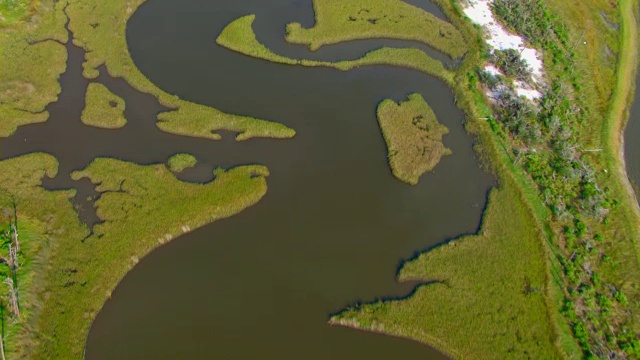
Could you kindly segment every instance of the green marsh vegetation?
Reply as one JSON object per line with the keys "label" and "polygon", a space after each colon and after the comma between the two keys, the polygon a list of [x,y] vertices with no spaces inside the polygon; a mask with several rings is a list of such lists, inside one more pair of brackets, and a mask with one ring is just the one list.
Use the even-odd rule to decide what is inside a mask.
{"label": "green marsh vegetation", "polygon": [[174,172],[180,172],[188,168],[194,167],[197,163],[197,159],[193,155],[187,154],[176,154],[169,159],[167,164],[170,171]]}
{"label": "green marsh vegetation", "polygon": [[0,25],[6,25],[14,23],[20,20],[26,16],[35,1],[17,0],[0,0]]}
{"label": "green marsh vegetation", "polygon": [[98,83],[90,83],[87,89],[85,100],[85,108],[82,113],[81,118],[82,122],[87,125],[97,127],[109,129],[116,129],[125,126],[127,122],[124,116],[125,105],[125,101],[121,98],[109,91],[106,86]]}
{"label": "green marsh vegetation", "polygon": [[216,139],[220,138],[216,130],[226,130],[238,133],[237,140],[244,140],[255,137],[282,138],[290,138],[295,135],[295,131],[281,124],[264,120],[224,113],[216,109],[180,99],[159,89],[138,70],[130,56],[126,42],[126,24],[133,13],[145,0],[86,1],[70,0],[66,12],[70,19],[69,27],[74,35],[74,43],[86,49],[86,61],[83,65],[85,77],[92,79],[98,76],[98,67],[104,65],[111,76],[124,78],[127,82],[139,91],[154,95],[161,104],[174,110],[159,114],[158,128],[169,133]]}
{"label": "green marsh vegetation", "polygon": [[[7,22],[0,21],[0,86],[0,137],[10,136],[19,125],[46,121],[48,116],[44,108],[50,103],[56,101],[61,89],[57,79],[66,69],[66,51],[63,43],[67,41],[67,35],[64,29],[66,18],[63,11],[64,3],[50,0],[43,0],[33,11],[29,21],[23,20],[23,16]],[[16,4],[27,3],[16,0]]]}
{"label": "green marsh vegetation", "polygon": [[449,132],[448,128],[440,124],[432,110],[420,94],[410,94],[407,101],[397,103],[389,99],[385,100],[378,105],[377,114],[379,124],[388,149],[388,160],[394,176],[403,181],[413,185],[417,184],[421,175],[433,169],[439,162],[443,156],[450,155],[451,151],[445,147],[441,138]]}
{"label": "green marsh vegetation", "polygon": [[324,45],[333,44],[346,41],[369,38],[387,38],[419,41],[431,46],[455,58],[461,57],[467,49],[462,34],[452,25],[421,9],[399,0],[386,1],[382,0],[359,0],[355,1],[323,0],[313,0],[316,23],[311,29],[305,29],[298,23],[292,23],[287,26],[286,33],[286,40],[291,43],[308,45],[312,51]]}
{"label": "green marsh vegetation", "polygon": [[414,339],[427,343],[454,358],[466,359],[524,358],[557,359],[562,357],[554,344],[554,334],[548,318],[548,310],[545,302],[546,268],[544,251],[537,225],[514,181],[504,177],[500,187],[491,192],[479,235],[467,236],[437,247],[404,264],[398,275],[399,281],[422,281],[427,283],[419,287],[413,295],[406,299],[376,302],[348,309],[332,317],[331,323],[377,331]]}
{"label": "green marsh vegetation", "polygon": [[32,245],[42,249],[31,256],[41,269],[31,273],[33,286],[21,285],[26,288],[20,304],[28,300],[30,314],[25,320],[30,326],[23,326],[9,346],[20,354],[19,358],[81,358],[90,324],[110,293],[125,274],[149,251],[179,235],[213,221],[233,215],[256,203],[266,192],[267,169],[261,166],[243,166],[228,170],[215,170],[216,180],[206,184],[192,184],[179,181],[163,164],[143,166],[110,159],[97,159],[85,169],[72,175],[76,178],[86,177],[98,185],[101,196],[96,202],[97,213],[102,221],[91,232],[81,223],[69,200],[75,191],[47,191],[40,186],[43,176],[54,176],[57,170],[57,161],[52,156],[44,154],[32,154],[0,162],[3,171],[0,175],[0,193],[13,198],[21,212],[21,220],[33,223],[34,232],[40,234]]}

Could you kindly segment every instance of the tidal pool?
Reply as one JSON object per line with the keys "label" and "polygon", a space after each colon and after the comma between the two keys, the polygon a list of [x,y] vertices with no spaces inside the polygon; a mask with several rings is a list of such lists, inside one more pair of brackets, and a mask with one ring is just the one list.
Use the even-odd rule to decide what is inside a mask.
{"label": "tidal pool", "polygon": [[[87,166],[93,158],[109,156],[142,164],[164,162],[175,153],[190,153],[198,158],[198,165],[181,176],[188,181],[210,181],[214,167],[258,163],[268,166],[272,175],[268,179],[269,192],[259,204],[234,217],[208,225],[171,242],[148,255],[124,278],[93,324],[86,348],[86,359],[390,359],[441,359],[445,356],[417,342],[327,325],[328,316],[356,302],[409,295],[415,284],[397,284],[394,276],[402,260],[442,242],[477,231],[492,178],[479,167],[470,136],[463,130],[463,115],[455,105],[452,93],[443,82],[412,70],[383,66],[366,67],[347,72],[330,69],[275,64],[234,53],[216,45],[215,38],[230,21],[247,14],[256,13],[255,30],[260,41],[282,55],[333,60],[355,58],[383,45],[418,46],[409,42],[382,40],[359,41],[322,48],[316,53],[283,42],[285,24],[294,20],[310,27],[313,23],[311,0],[259,0],[190,1],[149,0],[131,19],[127,33],[129,48],[137,66],[160,88],[186,99],[233,113],[282,122],[298,131],[293,140],[254,139],[235,143],[232,134],[224,133],[221,142],[166,134],[155,128],[155,115],[162,110],[153,97],[138,93],[121,80],[109,78],[103,68],[98,80],[126,101],[127,126],[114,131],[83,126],[80,117],[88,82],[81,76],[82,51],[69,45],[68,70],[61,79],[63,90],[59,102],[50,106],[51,118],[47,123],[21,127],[14,136],[2,141],[3,158],[35,151],[50,152],[60,160],[60,176],[45,183],[50,188],[77,187],[90,194],[85,183],[71,182],[68,173]],[[375,115],[377,104],[388,97],[398,101],[415,92],[421,94],[432,107],[439,121],[451,130],[443,142],[453,152],[414,187],[393,178],[386,159],[386,149]],[[89,211],[83,217],[90,222],[98,220]]]}

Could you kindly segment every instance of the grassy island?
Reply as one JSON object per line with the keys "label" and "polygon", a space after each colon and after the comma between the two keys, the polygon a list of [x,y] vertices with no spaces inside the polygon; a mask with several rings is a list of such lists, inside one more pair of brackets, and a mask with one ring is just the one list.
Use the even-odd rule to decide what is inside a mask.
{"label": "grassy island", "polygon": [[278,63],[311,67],[328,67],[343,71],[348,71],[362,66],[381,65],[387,65],[405,67],[433,75],[449,83],[453,81],[453,75],[441,62],[434,59],[421,50],[414,48],[383,48],[371,51],[359,59],[334,62],[318,61],[302,59],[292,59],[276,54],[258,41],[252,27],[256,15],[247,15],[235,20],[226,26],[216,40],[218,44],[236,52],[256,58]]}
{"label": "grassy island", "polygon": [[87,125],[97,127],[108,129],[116,129],[125,126],[127,122],[124,116],[125,104],[124,100],[111,92],[104,85],[97,83],[90,83],[87,89],[85,102],[86,104],[81,116],[82,122]]}
{"label": "grassy island", "polygon": [[324,45],[333,44],[346,41],[370,38],[387,38],[419,41],[435,48],[455,58],[462,56],[467,49],[463,38],[459,31],[451,24],[439,19],[432,14],[400,0],[357,0],[353,1],[327,0],[313,0],[316,23],[311,29],[305,29],[298,23],[292,23],[287,26],[286,33],[286,40],[291,43],[308,45],[312,51]]}
{"label": "grassy island", "polygon": [[407,101],[398,103],[388,99],[380,103],[377,110],[378,121],[388,149],[388,160],[393,173],[399,179],[413,185],[417,184],[421,175],[433,169],[439,162],[443,156],[450,155],[451,151],[445,147],[442,141],[442,137],[449,132],[448,128],[440,124],[432,110],[420,94],[410,94]]}
{"label": "grassy island", "polygon": [[193,155],[187,154],[177,154],[169,158],[167,165],[169,169],[173,172],[181,172],[186,169],[194,167],[197,163],[197,159]]}

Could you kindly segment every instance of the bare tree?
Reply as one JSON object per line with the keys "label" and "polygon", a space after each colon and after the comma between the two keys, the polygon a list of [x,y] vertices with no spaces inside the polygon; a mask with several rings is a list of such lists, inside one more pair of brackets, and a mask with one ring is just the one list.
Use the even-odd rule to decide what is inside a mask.
{"label": "bare tree", "polygon": [[12,256],[13,250],[12,252],[12,247],[13,246],[9,245],[9,255],[8,257],[0,256],[0,263],[5,263],[9,268],[12,272],[15,270],[14,256]]}
{"label": "bare tree", "polygon": [[18,232],[17,222],[15,222],[11,224],[11,230],[12,240],[14,244],[17,253],[18,252],[20,251],[19,235]]}
{"label": "bare tree", "polygon": [[18,266],[19,266],[17,256],[17,252],[16,247],[11,244],[9,244],[9,256],[11,263],[11,269],[14,274],[17,270]]}
{"label": "bare tree", "polygon": [[0,358],[1,360],[5,360],[4,342],[4,337],[1,337],[0,340]]}
{"label": "bare tree", "polygon": [[18,290],[14,285],[14,284],[13,280],[9,277],[8,277],[2,282],[5,284],[9,287],[10,305],[14,314],[15,317],[18,318],[20,317],[20,312],[18,302]]}

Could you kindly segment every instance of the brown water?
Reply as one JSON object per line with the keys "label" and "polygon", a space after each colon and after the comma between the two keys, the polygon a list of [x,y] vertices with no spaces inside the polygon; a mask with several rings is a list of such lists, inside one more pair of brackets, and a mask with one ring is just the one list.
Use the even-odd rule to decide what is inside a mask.
{"label": "brown water", "polygon": [[[275,120],[289,125],[299,133],[293,140],[256,139],[236,144],[227,132],[219,142],[165,134],[155,127],[155,114],[162,110],[153,97],[135,92],[123,81],[103,75],[97,80],[126,100],[128,125],[116,131],[84,127],[79,119],[88,82],[81,77],[82,51],[69,45],[68,70],[61,79],[63,91],[58,102],[50,106],[51,118],[47,123],[22,127],[16,134],[0,143],[2,159],[38,150],[54,154],[61,162],[59,176],[45,183],[49,188],[80,188],[84,196],[93,190],[85,183],[71,182],[68,172],[85,167],[94,157],[107,156],[143,164],[162,162],[177,152],[193,153],[199,160],[198,167],[183,177],[190,181],[209,181],[213,167],[257,163],[270,167],[269,192],[259,204],[232,218],[210,224],[154,251],[125,277],[94,322],[87,344],[87,359],[440,359],[444,356],[417,342],[327,325],[328,316],[355,302],[408,295],[415,284],[398,284],[394,278],[401,261],[448,239],[476,231],[492,179],[480,169],[472,147],[472,139],[464,132],[461,112],[455,107],[451,91],[441,81],[411,70],[381,66],[363,68],[345,73],[330,69],[294,67],[253,59],[216,46],[214,39],[226,24],[242,15],[257,13],[255,28],[260,40],[278,52],[291,56],[336,59],[354,58],[383,45],[416,46],[410,42],[366,41],[337,45],[309,54],[304,48],[283,43],[284,24],[293,20],[311,26],[313,18],[310,1],[264,0],[189,1],[152,0],[141,7],[128,24],[129,51],[144,74],[166,91],[228,112]],[[386,162],[386,149],[375,119],[376,104],[384,98],[400,99],[417,91],[431,104],[439,120],[452,130],[443,142],[454,151],[416,186],[405,185],[392,176]],[[89,222],[98,220],[84,205],[83,218]],[[428,8],[430,2],[413,0]]]}

